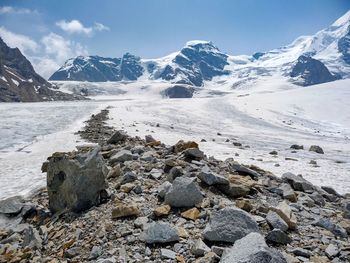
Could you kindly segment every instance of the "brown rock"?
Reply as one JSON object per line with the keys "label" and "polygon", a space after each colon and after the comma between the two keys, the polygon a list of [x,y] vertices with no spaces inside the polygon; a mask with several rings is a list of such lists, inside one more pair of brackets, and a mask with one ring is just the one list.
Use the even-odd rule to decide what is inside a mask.
{"label": "brown rock", "polygon": [[237,200],[236,202],[236,206],[241,209],[246,210],[244,211],[250,212],[253,208],[253,207],[249,200]]}
{"label": "brown rock", "polygon": [[179,153],[187,149],[192,148],[198,148],[198,144],[196,142],[192,141],[185,142],[182,140],[181,140],[177,142],[174,147],[175,153]]}
{"label": "brown rock", "polygon": [[128,183],[121,185],[120,188],[121,191],[127,193],[128,193],[136,186],[132,183]]}
{"label": "brown rock", "polygon": [[112,219],[116,219],[118,218],[131,216],[135,216],[139,215],[140,212],[137,206],[135,205],[118,204],[112,211]]}
{"label": "brown rock", "polygon": [[181,213],[181,216],[187,219],[189,219],[195,221],[198,217],[200,213],[200,211],[195,207],[193,208],[192,208]]}
{"label": "brown rock", "polygon": [[292,229],[296,229],[297,225],[297,220],[290,207],[287,203],[286,201],[283,201],[279,203],[277,207],[270,207],[270,211],[271,210],[275,212],[287,223],[289,228]]}
{"label": "brown rock", "polygon": [[155,216],[159,217],[168,215],[171,209],[172,208],[168,205],[164,205],[159,207],[156,208],[156,210],[155,208],[153,212]]}

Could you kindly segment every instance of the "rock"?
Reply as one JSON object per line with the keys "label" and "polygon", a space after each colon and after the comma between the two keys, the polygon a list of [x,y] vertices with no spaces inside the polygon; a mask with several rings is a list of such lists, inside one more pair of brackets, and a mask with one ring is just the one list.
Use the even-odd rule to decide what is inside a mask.
{"label": "rock", "polygon": [[102,253],[102,248],[99,246],[93,246],[93,247],[90,253],[90,257],[91,259],[95,259],[102,255],[103,251]]}
{"label": "rock", "polygon": [[335,257],[339,254],[340,251],[337,246],[333,244],[329,244],[326,249],[325,252],[325,253],[327,256],[327,257],[331,259]]}
{"label": "rock", "polygon": [[160,198],[164,198],[166,193],[169,191],[172,186],[172,184],[170,182],[166,181],[164,183],[159,186],[157,190],[158,192],[158,194]]}
{"label": "rock", "polygon": [[105,258],[99,259],[95,262],[98,263],[115,263],[117,262],[115,258],[113,257],[109,257],[111,258]]}
{"label": "rock", "polygon": [[115,166],[108,172],[107,177],[108,179],[112,178],[116,178],[121,176],[122,172],[120,168],[120,164],[119,164]]}
{"label": "rock", "polygon": [[350,203],[349,201],[345,203],[344,202],[343,211],[343,217],[347,219],[350,219]]}
{"label": "rock", "polygon": [[168,205],[165,205],[158,207],[153,210],[154,215],[158,217],[164,216],[168,215],[171,209],[172,208]]}
{"label": "rock", "polygon": [[181,177],[177,177],[174,181],[172,185],[165,195],[165,203],[173,207],[192,207],[198,204],[202,201],[203,197],[198,185],[193,178]]}
{"label": "rock", "polygon": [[243,197],[249,194],[250,190],[247,186],[239,184],[235,184],[231,183],[227,185],[222,184],[216,186],[219,190],[230,197],[234,198]]}
{"label": "rock", "polygon": [[111,137],[111,138],[107,140],[107,143],[110,144],[117,144],[121,142],[124,142],[127,138],[127,136],[125,132],[123,131],[116,131]]}
{"label": "rock", "polygon": [[19,196],[15,196],[2,200],[0,200],[0,213],[4,214],[15,215],[20,213],[25,204],[23,198]]}
{"label": "rock", "polygon": [[120,183],[121,185],[132,182],[136,180],[137,180],[137,176],[132,172],[129,172],[125,173],[121,179]]}
{"label": "rock", "polygon": [[144,236],[146,243],[150,244],[159,243],[165,243],[174,242],[179,240],[179,237],[176,230],[167,223],[163,222],[154,222],[146,226],[146,227],[145,233],[144,231]]}
{"label": "rock", "polygon": [[192,148],[198,148],[198,144],[196,142],[192,141],[185,142],[182,140],[178,141],[174,146],[174,149],[175,153],[179,153],[182,152],[187,149]]}
{"label": "rock", "polygon": [[279,229],[282,231],[287,231],[288,229],[288,224],[275,212],[270,210],[267,215],[266,218],[267,223],[274,229]]}
{"label": "rock", "polygon": [[278,155],[278,152],[274,150],[268,153],[271,155]]}
{"label": "rock", "polygon": [[234,243],[237,240],[252,232],[258,232],[259,228],[255,220],[246,212],[238,208],[231,207],[227,207],[218,211],[214,211],[210,217],[209,223],[206,226],[203,232],[203,236],[206,240],[213,241],[218,241]]}
{"label": "rock", "polygon": [[155,142],[157,141],[151,136],[153,135],[146,135],[145,138],[146,143],[150,143]]}
{"label": "rock", "polygon": [[135,188],[135,184],[131,183],[126,183],[120,186],[120,191],[125,193],[129,193]]}
{"label": "rock", "polygon": [[294,190],[299,191],[307,192],[309,193],[314,191],[314,186],[309,182],[300,176],[295,175],[289,172],[288,173],[284,173],[281,178],[282,178],[283,181],[288,183],[292,186]]}
{"label": "rock", "polygon": [[134,223],[135,227],[139,228],[144,229],[146,225],[148,222],[148,217],[139,217],[135,219]]}
{"label": "rock", "polygon": [[49,209],[54,213],[64,211],[80,212],[100,203],[101,201],[100,196],[105,193],[108,186],[105,177],[107,173],[107,169],[104,163],[103,157],[99,154],[99,147],[85,153],[56,153],[49,157],[49,163],[47,169],[47,187],[49,198]]}
{"label": "rock", "polygon": [[282,192],[282,194],[283,198],[288,200],[292,202],[297,202],[297,196],[289,184],[286,183],[282,184],[279,188]]}
{"label": "rock", "polygon": [[245,211],[250,212],[253,208],[253,207],[249,200],[237,200],[235,203],[237,207],[244,210]]}
{"label": "rock", "polygon": [[209,247],[200,239],[197,239],[193,246],[191,250],[192,254],[196,256],[196,257],[200,257],[205,255],[207,253],[211,251]]}
{"label": "rock", "polygon": [[199,217],[200,213],[200,211],[195,207],[193,208],[192,208],[181,213],[181,216],[184,218],[189,219],[194,221]]}
{"label": "rock", "polygon": [[181,167],[179,166],[175,166],[170,169],[168,174],[167,175],[167,181],[171,182],[171,184],[174,180],[174,179],[183,175],[183,171]]}
{"label": "rock", "polygon": [[199,160],[204,158],[204,153],[200,150],[197,148],[190,148],[183,151],[183,152],[186,158],[192,159]]}
{"label": "rock", "polygon": [[328,193],[329,194],[334,195],[338,197],[341,195],[333,188],[328,186],[321,186],[321,189]]}
{"label": "rock", "polygon": [[130,161],[133,160],[133,156],[131,152],[132,151],[126,150],[121,150],[112,156],[109,161],[111,163],[109,164],[119,163],[117,162],[122,163],[126,161]]}
{"label": "rock", "polygon": [[117,219],[122,217],[135,216],[139,215],[140,212],[138,207],[135,205],[129,204],[131,205],[124,204],[120,204],[113,208],[112,211],[112,219]]}
{"label": "rock", "polygon": [[254,179],[258,179],[261,175],[257,172],[240,164],[239,163],[234,161],[235,162],[230,162],[229,165],[230,169],[234,172],[236,172],[240,173],[244,175],[248,175],[252,177]]}
{"label": "rock", "polygon": [[289,228],[292,229],[296,229],[297,225],[297,221],[295,216],[292,212],[291,208],[290,207],[285,201],[278,203],[278,206],[274,207],[270,207],[270,211],[271,210],[275,212],[287,223]]}
{"label": "rock", "polygon": [[154,180],[159,180],[161,177],[163,173],[162,170],[158,169],[152,169],[150,173],[151,178],[156,179]]}
{"label": "rock", "polygon": [[305,148],[303,147],[305,146],[301,145],[294,144],[290,146],[290,149],[298,150],[302,150]]}
{"label": "rock", "polygon": [[77,247],[73,247],[73,248],[66,249],[64,252],[64,257],[69,258],[73,258],[79,255],[80,255],[81,251],[81,249]]}
{"label": "rock", "polygon": [[40,236],[39,231],[32,227],[32,226],[28,226],[30,227],[24,229],[22,247],[28,247],[34,249],[34,248],[39,249],[43,248],[42,247],[42,239]]}
{"label": "rock", "polygon": [[318,192],[314,192],[308,196],[318,205],[321,206],[325,206],[326,203],[324,199],[321,194],[317,193]]}
{"label": "rock", "polygon": [[301,248],[293,248],[290,252],[296,256],[302,256],[300,257],[310,258],[311,254],[312,253],[308,250]]}
{"label": "rock", "polygon": [[274,249],[268,247],[262,235],[258,233],[251,233],[241,239],[237,240],[232,248],[225,250],[221,258],[220,263],[260,263],[264,262],[277,263],[287,263],[287,261],[281,253]]}
{"label": "rock", "polygon": [[313,225],[321,227],[326,229],[331,232],[336,236],[338,236],[344,238],[348,237],[348,235],[346,229],[345,229],[339,225],[333,223],[327,218],[320,218],[311,224]]}
{"label": "rock", "polygon": [[324,154],[324,153],[323,149],[319,146],[315,145],[311,145],[313,146],[310,146],[309,151],[315,152],[320,154]]}
{"label": "rock", "polygon": [[268,233],[266,237],[266,240],[271,242],[274,243],[281,244],[285,245],[291,242],[292,241],[291,239],[286,233],[279,229],[274,229]]}
{"label": "rock", "polygon": [[211,250],[216,254],[221,257],[224,252],[225,248],[226,247],[212,246],[211,245]]}
{"label": "rock", "polygon": [[194,262],[197,263],[216,263],[220,260],[220,256],[219,258],[215,253],[211,251],[204,255],[206,256],[199,258]]}
{"label": "rock", "polygon": [[229,183],[228,179],[220,175],[214,173],[209,170],[208,166],[204,166],[201,171],[197,176],[200,180],[208,185],[228,185]]}
{"label": "rock", "polygon": [[176,259],[176,253],[174,251],[167,249],[162,248],[161,251],[161,258],[166,259],[174,259],[172,260]]}

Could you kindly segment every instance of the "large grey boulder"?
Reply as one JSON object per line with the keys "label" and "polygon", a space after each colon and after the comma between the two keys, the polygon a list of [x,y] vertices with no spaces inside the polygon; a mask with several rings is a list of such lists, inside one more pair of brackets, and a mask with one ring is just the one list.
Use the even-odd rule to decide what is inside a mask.
{"label": "large grey boulder", "polygon": [[126,150],[122,150],[118,152],[111,157],[109,162],[111,163],[109,164],[113,164],[115,163],[129,161],[133,160],[133,156],[131,152],[132,151]]}
{"label": "large grey boulder", "polygon": [[64,211],[80,212],[100,203],[101,199],[101,194],[105,194],[108,186],[105,178],[108,171],[105,165],[103,158],[99,152],[100,149],[98,147],[87,152],[55,153],[50,157],[48,158],[47,173],[47,186],[49,198],[49,208],[54,213]]}
{"label": "large grey boulder", "polygon": [[288,229],[288,224],[275,212],[270,210],[267,215],[266,218],[267,223],[274,229],[279,229],[283,231],[287,231]]}
{"label": "large grey boulder", "polygon": [[146,243],[150,244],[159,243],[165,243],[174,242],[179,240],[179,237],[177,231],[169,224],[165,222],[154,222],[147,225],[145,230],[144,233],[144,238],[146,242]]}
{"label": "large grey boulder", "polygon": [[165,195],[165,203],[173,207],[192,207],[198,204],[202,201],[203,197],[198,185],[194,180],[196,178],[181,177],[177,177],[174,181],[172,185]]}
{"label": "large grey boulder", "polygon": [[268,247],[262,235],[258,233],[251,233],[241,239],[237,240],[232,248],[225,250],[221,258],[220,263],[287,263],[287,261],[282,254],[278,251],[274,249]]}
{"label": "large grey boulder", "polygon": [[283,181],[288,183],[292,186],[294,190],[299,191],[307,192],[310,193],[314,191],[314,187],[312,183],[309,182],[300,176],[294,175],[293,173],[287,172],[288,173],[284,173],[281,178],[282,178]]}
{"label": "large grey boulder", "polygon": [[10,214],[14,215],[20,213],[22,209],[25,204],[23,198],[19,196],[14,196],[0,201],[0,213],[5,214]]}
{"label": "large grey boulder", "polygon": [[116,131],[107,142],[109,144],[116,144],[122,142],[124,142],[126,140],[127,136],[125,132],[123,131]]}
{"label": "large grey boulder", "polygon": [[198,177],[200,180],[208,185],[228,185],[229,183],[228,179],[211,171],[208,166],[204,166],[201,171],[198,175]]}
{"label": "large grey boulder", "polygon": [[258,225],[251,215],[244,211],[238,208],[232,207],[227,207],[217,211],[213,212],[210,218],[209,222],[206,226],[203,232],[203,236],[206,240],[213,241],[217,241],[234,243],[236,240],[240,239],[248,234],[252,232],[259,232],[259,228]]}

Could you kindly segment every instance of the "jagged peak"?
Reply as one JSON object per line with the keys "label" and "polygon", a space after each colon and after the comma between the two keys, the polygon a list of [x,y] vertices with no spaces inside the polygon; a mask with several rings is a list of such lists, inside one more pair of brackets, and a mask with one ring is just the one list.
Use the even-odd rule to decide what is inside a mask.
{"label": "jagged peak", "polygon": [[348,11],[342,16],[333,23],[332,26],[337,26],[337,27],[341,26],[348,25],[350,21],[350,10]]}
{"label": "jagged peak", "polygon": [[210,41],[200,40],[192,40],[187,42],[186,41],[186,46],[190,46],[203,45],[212,45],[214,44]]}

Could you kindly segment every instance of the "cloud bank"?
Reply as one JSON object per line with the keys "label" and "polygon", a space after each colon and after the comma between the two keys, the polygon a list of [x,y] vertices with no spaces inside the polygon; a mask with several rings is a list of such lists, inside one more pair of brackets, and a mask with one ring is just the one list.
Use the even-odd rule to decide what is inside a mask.
{"label": "cloud bank", "polygon": [[107,31],[110,29],[106,26],[101,23],[94,22],[96,23],[92,26],[90,27],[86,27],[78,20],[73,20],[69,21],[63,20],[59,20],[61,21],[56,22],[56,25],[64,31],[70,34],[74,34],[75,33],[79,34],[83,34],[91,36],[94,32]]}

